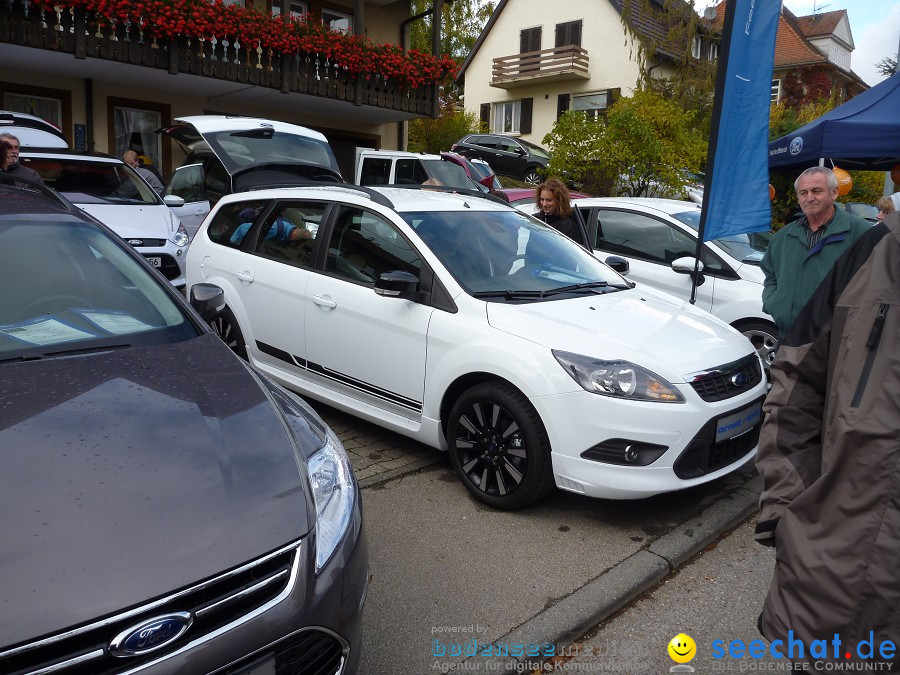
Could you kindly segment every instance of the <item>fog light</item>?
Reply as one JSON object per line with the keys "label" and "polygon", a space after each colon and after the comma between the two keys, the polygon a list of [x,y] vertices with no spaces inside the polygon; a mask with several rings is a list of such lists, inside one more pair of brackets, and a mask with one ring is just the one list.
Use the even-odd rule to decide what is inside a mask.
{"label": "fog light", "polygon": [[616,465],[637,467],[650,465],[658,459],[668,450],[667,446],[638,441],[631,439],[608,439],[591,447],[580,454],[580,458]]}
{"label": "fog light", "polygon": [[625,462],[632,463],[636,461],[639,455],[638,449],[633,445],[628,445],[625,449],[624,454]]}

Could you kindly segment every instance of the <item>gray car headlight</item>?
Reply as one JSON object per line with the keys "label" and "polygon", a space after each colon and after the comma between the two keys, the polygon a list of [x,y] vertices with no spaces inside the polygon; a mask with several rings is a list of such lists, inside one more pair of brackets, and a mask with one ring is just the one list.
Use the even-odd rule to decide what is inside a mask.
{"label": "gray car headlight", "polygon": [[310,456],[307,463],[309,479],[316,507],[316,574],[320,571],[328,561],[348,529],[351,519],[355,496],[354,480],[349,459],[339,439],[329,428],[325,445]]}
{"label": "gray car headlight", "polygon": [[182,247],[187,245],[190,239],[188,234],[183,224],[179,223],[177,230],[172,234],[171,241],[177,246]]}
{"label": "gray car headlight", "polygon": [[684,398],[671,383],[640,366],[623,360],[606,361],[568,352],[552,350],[553,355],[569,375],[586,391],[602,395],[634,400],[675,403],[684,403]]}

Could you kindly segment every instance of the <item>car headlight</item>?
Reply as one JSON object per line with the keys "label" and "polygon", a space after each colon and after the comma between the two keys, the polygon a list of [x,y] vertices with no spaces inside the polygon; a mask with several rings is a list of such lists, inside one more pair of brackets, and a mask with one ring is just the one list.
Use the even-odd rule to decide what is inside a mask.
{"label": "car headlight", "polygon": [[583,388],[588,392],[625,399],[674,403],[684,403],[684,398],[676,388],[664,379],[638,365],[622,360],[606,361],[568,352],[552,350],[553,355],[569,375]]}
{"label": "car headlight", "polygon": [[309,479],[316,507],[316,574],[320,571],[329,560],[349,527],[355,498],[355,486],[349,458],[339,440],[329,428],[325,445],[310,456],[307,463]]}
{"label": "car headlight", "polygon": [[189,242],[190,238],[183,224],[179,223],[177,230],[172,234],[171,240],[175,245],[181,247],[186,246]]}

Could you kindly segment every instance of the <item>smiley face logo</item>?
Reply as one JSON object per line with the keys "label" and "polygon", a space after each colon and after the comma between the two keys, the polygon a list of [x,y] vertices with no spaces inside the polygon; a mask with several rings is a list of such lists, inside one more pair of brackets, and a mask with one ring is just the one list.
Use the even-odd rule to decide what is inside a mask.
{"label": "smiley face logo", "polygon": [[692,660],[696,654],[696,645],[694,640],[689,635],[682,633],[678,633],[668,644],[667,650],[671,659],[677,663],[682,664],[686,663]]}

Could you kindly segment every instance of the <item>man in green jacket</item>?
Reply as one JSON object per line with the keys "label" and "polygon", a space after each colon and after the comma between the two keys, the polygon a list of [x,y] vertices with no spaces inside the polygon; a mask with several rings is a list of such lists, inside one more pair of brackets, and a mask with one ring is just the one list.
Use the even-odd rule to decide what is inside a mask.
{"label": "man in green jacket", "polygon": [[797,197],[803,216],[781,228],[772,239],[761,263],[765,278],[763,294],[763,310],[773,317],[781,338],[785,335],[801,310],[837,260],[872,225],[867,221],[835,207],[834,202],[838,195],[837,179],[832,170],[825,167],[812,167],[801,173],[794,184]]}

